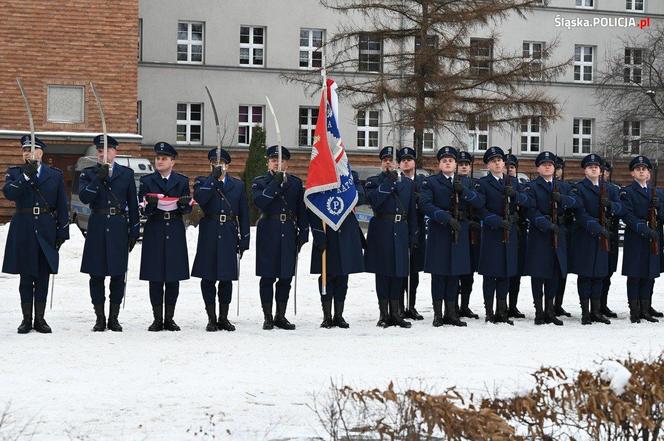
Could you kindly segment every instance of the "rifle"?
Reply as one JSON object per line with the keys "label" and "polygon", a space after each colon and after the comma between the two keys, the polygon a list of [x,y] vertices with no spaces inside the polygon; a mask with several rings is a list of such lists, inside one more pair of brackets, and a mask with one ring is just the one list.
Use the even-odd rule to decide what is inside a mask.
{"label": "rifle", "polygon": [[[555,177],[555,173],[554,171],[553,184],[553,190],[551,200],[551,221],[556,225],[558,225],[558,204],[553,197],[553,193],[559,193],[558,185],[557,180]],[[555,251],[558,247],[558,233],[554,229],[552,236],[552,244]]]}
{"label": "rifle", "polygon": [[[606,183],[604,177],[604,166],[600,164],[599,194],[600,201],[599,210],[599,222],[602,228],[605,229],[607,228],[607,208],[604,203],[605,198],[606,200],[607,194]],[[603,235],[600,235],[599,241],[601,250],[607,252],[610,250],[609,239]]]}
{"label": "rifle", "polygon": [[[460,182],[460,178],[458,172],[458,164],[457,164],[454,177],[453,184],[453,216],[458,222],[460,217],[459,209],[460,203],[459,199],[459,195],[456,191],[455,186],[456,182]],[[456,244],[458,243],[459,235],[458,231],[452,228],[453,243]]]}
{"label": "rifle", "polygon": [[[511,212],[510,207],[511,201],[509,195],[508,189],[511,190],[512,188],[512,181],[508,170],[508,172],[504,174],[506,181],[504,185],[505,189],[504,198],[504,220],[511,220]],[[503,231],[503,243],[508,243],[509,239],[511,224],[505,224]],[[508,151],[508,159],[512,152],[512,147]]]}
{"label": "rifle", "polygon": [[[658,160],[656,160],[654,170],[654,179],[651,180],[651,195],[649,207],[648,212],[648,227],[658,232],[658,228],[657,213],[658,207],[653,203],[656,197],[656,189],[658,170]],[[651,252],[654,256],[659,254],[659,246],[658,239],[651,239]]]}

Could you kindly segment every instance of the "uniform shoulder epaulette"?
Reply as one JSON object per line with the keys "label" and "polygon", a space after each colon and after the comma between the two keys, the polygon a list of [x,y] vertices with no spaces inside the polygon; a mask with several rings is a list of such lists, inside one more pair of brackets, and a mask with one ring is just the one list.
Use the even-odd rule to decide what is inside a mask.
{"label": "uniform shoulder epaulette", "polygon": [[188,176],[187,176],[183,174],[178,172],[173,172],[177,175],[186,179],[189,179]]}
{"label": "uniform shoulder epaulette", "polygon": [[10,166],[9,165],[8,170],[20,169],[23,167],[21,166],[15,165],[17,166]]}
{"label": "uniform shoulder epaulette", "polygon": [[61,174],[63,174],[63,171],[60,169],[56,167],[50,166],[49,167],[50,169],[55,171]]}

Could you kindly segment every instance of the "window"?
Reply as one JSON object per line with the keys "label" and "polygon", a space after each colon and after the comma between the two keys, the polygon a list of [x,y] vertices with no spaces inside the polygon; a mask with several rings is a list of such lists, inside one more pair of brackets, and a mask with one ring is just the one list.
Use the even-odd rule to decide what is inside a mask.
{"label": "window", "polygon": [[576,0],[576,7],[579,8],[594,8],[594,0]]}
{"label": "window", "polygon": [[357,148],[377,148],[379,143],[379,124],[380,112],[376,110],[369,110],[365,111],[357,111]]}
{"label": "window", "polygon": [[240,26],[240,65],[246,66],[263,67],[264,63],[265,33],[265,27]]}
{"label": "window", "polygon": [[203,116],[202,111],[203,107],[203,103],[177,103],[177,127],[176,142],[179,144],[202,144],[202,126]]}
{"label": "window", "polygon": [[263,125],[263,120],[264,110],[263,106],[255,105],[239,105],[239,119],[238,142],[241,145],[249,145],[254,127]]}
{"label": "window", "polygon": [[138,100],[140,101],[137,101],[137,114],[136,129],[136,133],[138,134],[142,134],[142,101]]}
{"label": "window", "polygon": [[575,118],[573,122],[573,154],[578,154],[585,155],[591,153],[592,139],[592,133],[593,119],[587,119]]}
{"label": "window", "polygon": [[641,129],[641,121],[624,121],[623,126],[623,153],[628,154],[640,154]]}
{"label": "window", "polygon": [[324,42],[324,30],[316,29],[300,29],[300,36],[299,67],[309,69],[322,67],[322,54],[321,49]]}
{"label": "window", "polygon": [[138,46],[137,53],[138,61],[142,61],[143,59],[142,53],[143,39],[143,20],[139,18],[138,23]]}
{"label": "window", "polygon": [[359,34],[359,71],[364,72],[381,72],[382,68],[382,40],[378,37],[373,36],[367,33]]}
{"label": "window", "polygon": [[641,84],[642,80],[643,49],[637,48],[625,48],[625,64],[623,72],[624,72],[624,83],[630,83]]}
{"label": "window", "polygon": [[80,123],[84,122],[84,87],[80,86],[71,86],[49,85],[47,89],[47,121],[57,123]]}
{"label": "window", "polygon": [[470,74],[475,77],[488,76],[492,71],[493,43],[492,39],[471,38],[470,43]]}
{"label": "window", "polygon": [[478,151],[485,151],[488,147],[489,137],[488,118],[484,116],[470,115],[468,118],[469,150],[473,152]]}
{"label": "window", "polygon": [[574,63],[574,82],[584,82],[588,83],[593,81],[593,59],[594,47],[590,46],[575,46]]}
{"label": "window", "polygon": [[180,63],[203,63],[203,23],[195,22],[178,22],[178,29],[177,52],[177,61]]}
{"label": "window", "polygon": [[644,7],[645,0],[626,0],[626,9],[627,11],[638,12],[644,12],[645,8]]}
{"label": "window", "polygon": [[540,151],[541,139],[541,121],[539,117],[532,117],[528,118],[523,118],[520,123],[521,129],[521,144],[520,151],[523,153],[535,153]]}
{"label": "window", "polygon": [[435,143],[435,133],[433,129],[425,129],[423,135],[423,150],[433,151]]}
{"label": "window", "polygon": [[317,118],[319,109],[316,107],[300,107],[299,112],[299,123],[298,142],[299,146],[312,146]]}
{"label": "window", "polygon": [[534,79],[538,78],[542,68],[542,55],[544,46],[544,42],[534,42],[524,41],[522,47],[522,55],[525,63],[529,63],[531,67],[532,71],[530,78]]}

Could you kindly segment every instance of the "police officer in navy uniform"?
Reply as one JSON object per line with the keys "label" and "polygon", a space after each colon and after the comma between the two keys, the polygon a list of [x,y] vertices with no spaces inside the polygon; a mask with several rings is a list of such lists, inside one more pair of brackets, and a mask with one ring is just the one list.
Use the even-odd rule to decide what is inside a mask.
{"label": "police officer in navy uniform", "polygon": [[[577,218],[576,227],[573,231],[570,251],[573,255],[571,272],[578,275],[577,284],[582,313],[582,324],[587,325],[596,322],[610,324],[610,321],[601,313],[601,302],[603,282],[609,271],[609,250],[604,248],[602,243],[611,239],[609,222],[611,218],[621,216],[624,212],[625,205],[620,200],[619,190],[600,180],[601,169],[603,161],[598,154],[590,154],[582,159],[581,165],[585,173],[585,178],[576,184],[576,193],[583,203],[583,208],[577,211]],[[602,223],[600,219],[600,210],[604,210]]]}
{"label": "police officer in navy uniform", "polygon": [[[260,277],[260,294],[264,317],[263,329],[271,330],[275,326],[282,329],[290,330],[295,329],[295,325],[289,322],[285,316],[292,281],[296,268],[296,258],[301,248],[308,240],[309,230],[305,204],[303,182],[296,176],[286,173],[291,154],[288,149],[282,146],[282,172],[278,168],[278,146],[274,145],[267,149],[266,154],[268,161],[268,173],[255,179],[252,184],[252,190],[254,203],[262,213],[257,225],[256,275]],[[273,297],[277,300],[276,312],[273,319],[272,312]]]}
{"label": "police officer in navy uniform", "polygon": [[[326,328],[337,327],[347,329],[349,325],[343,317],[343,313],[348,286],[349,274],[364,272],[364,261],[363,250],[366,241],[354,213],[349,213],[337,231],[327,226],[324,231],[321,219],[309,209],[307,211],[313,242],[310,270],[310,274],[322,274],[322,253],[326,250],[326,295],[322,295],[322,277],[318,276],[318,284],[323,314],[323,321],[320,326]],[[358,196],[357,206],[365,203],[365,196],[364,189],[356,172],[351,172]],[[332,308],[334,304],[334,315],[332,315]]]}
{"label": "police officer in navy uniform", "polygon": [[662,219],[662,204],[657,194],[653,197],[651,186],[648,182],[652,165],[647,157],[640,155],[631,160],[629,166],[633,182],[621,189],[621,200],[626,204],[626,211],[622,218],[626,225],[623,252],[623,259],[622,274],[627,277],[627,293],[630,312],[630,319],[632,323],[640,323],[641,318],[651,322],[658,322],[650,313],[652,287],[655,278],[659,277],[660,271],[660,255],[651,251],[652,242],[659,243],[660,238],[657,229],[651,227],[648,223],[649,210],[652,206],[657,210],[658,220]]}
{"label": "police officer in navy uniform", "polygon": [[[230,176],[226,171],[227,167],[231,162],[231,155],[225,150],[221,148],[217,162],[217,148],[212,148],[208,154],[211,171],[210,175],[197,177],[194,186],[194,198],[205,214],[199,224],[199,231],[196,255],[192,269],[192,276],[201,278],[201,290],[208,319],[206,331],[213,332],[218,330],[235,331],[235,327],[228,319],[229,306],[232,299],[232,281],[239,280],[239,259],[249,247],[250,239],[250,223],[247,197],[243,181]],[[215,297],[219,297],[219,315],[217,321]],[[218,280],[218,288],[214,286]]]}
{"label": "police officer in navy uniform", "polygon": [[[149,281],[149,289],[154,321],[149,327],[148,331],[160,331],[164,329],[171,331],[179,331],[180,329],[173,319],[179,291],[179,281],[189,279],[189,269],[185,227],[182,216],[191,212],[189,181],[187,176],[174,172],[173,168],[178,154],[175,148],[165,142],[159,142],[154,145],[155,155],[155,172],[141,177],[138,195],[140,201],[145,203],[143,213],[147,220],[144,227],[141,258],[140,279]],[[162,198],[177,198],[175,202],[166,203]]]}
{"label": "police officer in navy uniform", "polygon": [[[477,209],[484,205],[484,198],[476,192],[469,177],[456,176],[458,151],[449,145],[439,149],[436,156],[439,162],[439,173],[424,180],[422,184],[420,199],[423,210],[430,220],[427,241],[424,271],[431,274],[431,289],[434,313],[433,327],[439,327],[445,324],[457,326],[467,326],[457,317],[459,277],[471,273],[470,238],[470,225],[464,214],[468,203]],[[444,314],[442,308],[444,302],[445,307]]]}
{"label": "police officer in navy uniform", "polygon": [[[81,271],[90,275],[90,293],[96,316],[96,322],[92,331],[103,331],[107,328],[116,332],[123,331],[118,318],[126,284],[125,277],[128,265],[128,255],[137,242],[140,232],[140,227],[137,194],[134,172],[131,168],[115,163],[118,143],[113,137],[107,135],[108,155],[108,163],[103,164],[103,135],[98,135],[93,140],[97,148],[98,164],[82,170],[79,181],[79,196],[82,203],[89,205],[91,210],[82,258]],[[108,323],[104,312],[105,294],[104,279],[110,275],[110,303]]]}
{"label": "police officer in navy uniform", "polygon": [[[567,280],[567,274],[561,276],[561,280],[559,281],[556,295],[554,303],[554,308],[556,316],[562,316],[571,317],[571,314],[566,311],[562,306]],[[566,242],[567,249],[569,250],[571,246],[571,242],[572,232],[576,227],[573,209],[566,209],[560,219],[561,224],[565,226],[565,234],[564,238]],[[569,184],[574,184],[571,182],[565,181],[564,176],[566,163],[563,158],[559,156],[556,156],[555,161],[555,178]],[[567,254],[568,261],[567,265],[570,266],[573,256],[572,252]]]}
{"label": "police officer in navy uniform", "polygon": [[[413,180],[415,184],[416,203],[417,211],[418,229],[417,246],[411,248],[410,260],[409,264],[410,268],[410,273],[404,284],[404,289],[401,296],[400,307],[404,318],[415,320],[423,320],[423,316],[415,309],[416,304],[417,290],[419,283],[419,273],[424,269],[424,261],[426,241],[426,232],[425,217],[418,200],[421,185],[426,176],[420,174],[416,174],[416,150],[411,147],[402,147],[397,152],[397,158],[399,165],[403,177]],[[408,292],[408,305],[404,305],[404,298]]]}
{"label": "police officer in navy uniform", "polygon": [[[551,151],[543,151],[536,158],[535,163],[539,176],[529,184],[527,191],[533,205],[528,210],[529,226],[527,242],[525,273],[531,277],[532,290],[536,313],[535,324],[539,325],[547,323],[551,323],[560,326],[564,323],[555,316],[554,301],[558,290],[558,286],[563,276],[567,274],[567,243],[565,239],[566,229],[560,219],[566,209],[578,209],[581,205],[581,200],[576,196],[572,194],[572,186],[554,178],[554,162],[556,157]],[[554,223],[552,215],[554,207],[553,202],[557,207],[558,223]],[[543,295],[545,299],[545,308],[541,307]]]}
{"label": "police officer in navy uniform", "polygon": [[[461,275],[459,279],[459,309],[458,313],[459,317],[478,319],[480,317],[469,308],[469,301],[474,281],[474,275],[477,271],[479,265],[481,241],[481,220],[479,216],[479,210],[475,209],[472,205],[466,203],[465,207],[466,211],[465,214],[470,226],[470,244],[471,266],[471,273],[465,275]],[[478,180],[472,177],[472,163],[474,159],[470,153],[463,151],[458,151],[458,174],[469,178],[473,189],[477,189],[477,185]]]}
{"label": "police officer in navy uniform", "polygon": [[[509,290],[509,278],[518,275],[518,215],[516,211],[517,206],[527,207],[531,206],[527,192],[521,186],[517,178],[505,173],[505,153],[500,147],[494,146],[486,150],[483,159],[489,170],[487,175],[479,179],[479,192],[484,196],[485,204],[482,213],[483,225],[482,236],[482,245],[478,272],[483,275],[483,290],[487,322],[514,324],[508,317],[507,298]],[[494,314],[494,294],[497,301],[496,310]],[[506,207],[506,200],[510,203]]]}
{"label": "police officer in navy uniform", "polygon": [[[608,269],[608,274],[604,277],[603,282],[600,313],[608,318],[617,318],[617,314],[608,307],[608,296],[611,283],[611,276],[617,271],[617,267],[619,252],[619,241],[620,219],[618,216],[611,216],[609,219],[610,245]],[[620,186],[612,182],[611,176],[613,168],[611,162],[605,161],[603,171],[606,186],[620,195]]]}
{"label": "police officer in navy uniform", "polygon": [[[518,267],[517,274],[509,279],[508,312],[508,317],[513,318],[525,318],[525,316],[518,308],[518,297],[520,290],[521,277],[524,275],[528,225],[527,210],[526,206],[517,205],[516,210],[518,217],[517,223],[518,241]],[[519,160],[514,154],[507,154],[506,159],[508,174],[518,179],[518,172]]]}
{"label": "police officer in navy uniform", "polygon": [[23,319],[18,329],[19,334],[28,333],[33,327],[33,301],[34,303],[34,329],[41,333],[52,333],[51,329],[44,318],[48,289],[49,275],[58,273],[58,253],[61,246],[69,237],[69,222],[68,205],[64,189],[63,175],[60,170],[42,163],[42,158],[46,145],[35,136],[34,160],[31,156],[32,136],[26,135],[21,138],[24,165],[9,167],[6,174],[3,192],[6,198],[15,203],[16,209],[10,224],[6,242],[2,272],[20,275],[19,290]]}
{"label": "police officer in navy uniform", "polygon": [[367,179],[365,186],[367,200],[374,214],[369,224],[365,257],[365,271],[375,274],[376,286],[380,315],[377,325],[384,328],[394,325],[405,328],[411,327],[411,323],[404,320],[400,313],[400,300],[405,281],[409,273],[408,265],[410,248],[417,245],[417,216],[415,190],[415,183],[407,178],[399,177],[394,160],[394,147],[386,146],[379,151],[382,173]]}

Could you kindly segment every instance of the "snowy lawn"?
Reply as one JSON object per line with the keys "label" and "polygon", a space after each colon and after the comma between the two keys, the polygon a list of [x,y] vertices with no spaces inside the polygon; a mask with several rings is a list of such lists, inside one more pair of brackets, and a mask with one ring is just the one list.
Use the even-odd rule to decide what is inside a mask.
{"label": "snowy lawn", "polygon": [[[130,258],[126,307],[119,316],[125,332],[91,333],[95,317],[89,300],[87,275],[79,273],[83,239],[77,228],[71,227],[72,239],[62,247],[61,272],[56,278],[54,307],[45,317],[55,332],[51,335],[15,333],[21,318],[17,276],[0,275],[0,407],[10,402],[10,412],[17,425],[0,431],[0,438],[27,421],[36,441],[85,440],[175,440],[206,439],[192,433],[201,427],[216,435],[216,439],[254,440],[269,439],[305,439],[324,434],[310,408],[314,394],[324,394],[332,381],[357,387],[384,387],[393,379],[398,387],[421,386],[434,390],[453,385],[465,391],[510,394],[529,386],[529,373],[542,365],[598,369],[602,358],[631,354],[644,357],[659,355],[664,347],[664,323],[632,325],[628,320],[625,277],[614,276],[609,304],[620,316],[610,325],[581,326],[575,275],[568,278],[565,308],[575,315],[562,327],[534,326],[529,278],[523,278],[520,308],[529,318],[517,321],[515,326],[484,324],[480,276],[476,278],[470,307],[482,316],[482,320],[470,320],[468,328],[431,328],[430,277],[422,276],[417,306],[426,319],[409,329],[377,329],[377,304],[372,274],[351,275],[345,316],[351,329],[319,329],[322,316],[315,277],[309,275],[310,243],[303,249],[299,269],[297,316],[293,316],[292,293],[288,317],[297,327],[297,331],[263,331],[257,278],[254,274],[255,242],[242,260],[240,316],[235,317],[237,293],[234,289],[231,319],[239,329],[234,333],[204,331],[207,320],[197,278],[182,283],[175,319],[183,331],[151,333],[146,330],[152,319],[147,282],[138,281],[141,246],[137,246]],[[663,282],[657,281],[654,307],[664,310]],[[188,234],[191,265],[195,249],[197,230],[190,227]],[[4,244],[8,226],[0,226],[0,243]]]}

